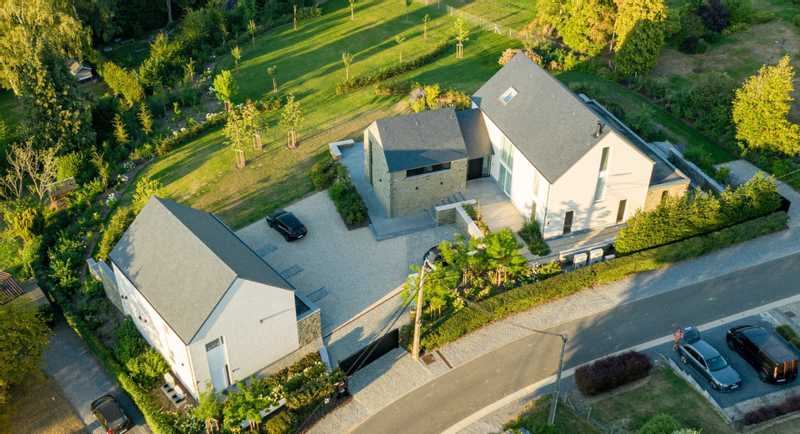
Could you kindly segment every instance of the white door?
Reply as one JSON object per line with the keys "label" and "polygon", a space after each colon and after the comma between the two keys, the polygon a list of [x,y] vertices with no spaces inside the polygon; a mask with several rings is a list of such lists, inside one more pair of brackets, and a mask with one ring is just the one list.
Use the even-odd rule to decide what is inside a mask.
{"label": "white door", "polygon": [[206,344],[207,358],[211,381],[215,391],[220,392],[226,389],[230,384],[227,365],[224,340],[220,337]]}

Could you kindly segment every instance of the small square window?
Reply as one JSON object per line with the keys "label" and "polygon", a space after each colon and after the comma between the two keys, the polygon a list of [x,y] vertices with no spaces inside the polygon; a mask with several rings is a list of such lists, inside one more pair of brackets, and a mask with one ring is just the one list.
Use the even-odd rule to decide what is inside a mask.
{"label": "small square window", "polygon": [[505,105],[508,105],[512,100],[518,93],[513,87],[509,87],[500,97],[500,101]]}

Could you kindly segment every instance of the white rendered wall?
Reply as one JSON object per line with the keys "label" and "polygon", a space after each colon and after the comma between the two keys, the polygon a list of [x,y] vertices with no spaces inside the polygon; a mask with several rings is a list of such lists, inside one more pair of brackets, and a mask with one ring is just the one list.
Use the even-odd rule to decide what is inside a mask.
{"label": "white rendered wall", "polygon": [[223,337],[229,369],[231,384],[247,377],[299,348],[299,342],[295,309],[294,292],[281,288],[277,288],[241,279],[237,279],[217,306],[188,346],[192,357],[198,388],[203,389],[210,378],[205,345],[219,337]]}

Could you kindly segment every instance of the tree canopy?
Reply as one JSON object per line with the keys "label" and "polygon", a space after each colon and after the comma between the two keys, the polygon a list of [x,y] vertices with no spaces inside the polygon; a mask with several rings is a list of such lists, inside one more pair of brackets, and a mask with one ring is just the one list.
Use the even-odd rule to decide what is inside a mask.
{"label": "tree canopy", "polygon": [[25,377],[39,369],[43,353],[47,345],[50,333],[43,317],[35,308],[15,302],[0,306],[0,327],[3,331],[0,335],[0,405],[5,404],[8,399],[7,393],[10,386],[21,383]]}
{"label": "tree canopy", "polygon": [[788,116],[793,100],[792,94],[793,90],[794,71],[788,56],[784,56],[776,65],[764,65],[757,74],[747,79],[743,85],[736,91],[733,103],[732,115],[736,130],[736,138],[742,141],[747,148],[757,150],[767,150],[779,152],[792,156],[800,155],[800,126],[789,121]]}
{"label": "tree canopy", "polygon": [[654,67],[665,41],[665,30],[667,15],[667,8],[663,0],[616,0],[618,11],[614,27],[615,40],[613,48],[616,54],[614,58],[614,64],[618,72],[625,76],[638,76],[648,72]]}

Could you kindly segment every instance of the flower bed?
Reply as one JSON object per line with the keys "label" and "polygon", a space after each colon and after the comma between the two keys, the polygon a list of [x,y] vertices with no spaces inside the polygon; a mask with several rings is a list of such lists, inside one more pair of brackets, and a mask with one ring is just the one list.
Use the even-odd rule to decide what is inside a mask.
{"label": "flower bed", "polygon": [[544,256],[550,254],[550,248],[543,239],[541,233],[538,223],[534,220],[531,220],[526,223],[519,232],[520,237],[524,240],[531,253],[538,256]]}
{"label": "flower bed", "polygon": [[800,395],[795,395],[787,397],[782,403],[764,406],[750,411],[744,415],[743,422],[746,425],[751,425],[765,422],[767,421],[793,412],[800,411]]}

